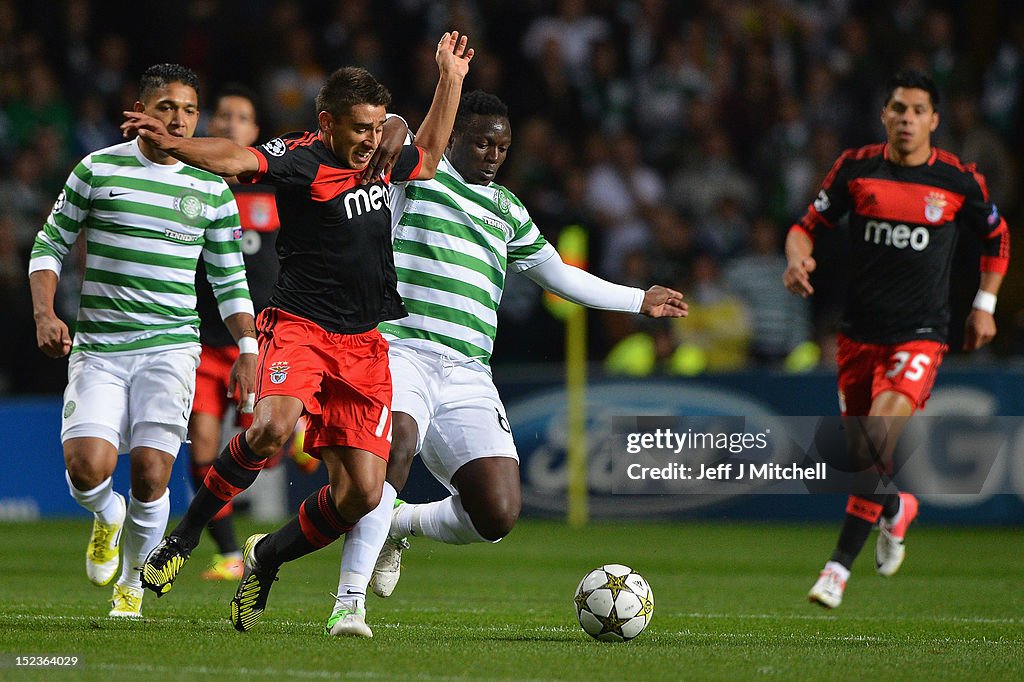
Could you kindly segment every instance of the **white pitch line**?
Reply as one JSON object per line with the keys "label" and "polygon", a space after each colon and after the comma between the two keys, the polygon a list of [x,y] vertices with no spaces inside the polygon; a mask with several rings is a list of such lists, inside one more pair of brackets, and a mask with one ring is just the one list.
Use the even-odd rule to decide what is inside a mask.
{"label": "white pitch line", "polygon": [[[744,620],[785,620],[839,622],[846,621],[864,621],[877,622],[878,616],[863,616],[840,614],[768,614],[764,613],[742,614],[690,612],[668,614],[674,617],[713,620],[739,619]],[[886,616],[886,621],[948,623],[1012,625],[1024,624],[1024,618],[999,618],[956,616],[895,616]],[[0,621],[9,620],[71,622],[92,621],[115,623],[102,615],[90,616],[77,616],[38,614],[0,614]],[[185,623],[192,625],[217,626],[227,625],[228,620],[169,615],[146,616],[140,621],[132,622]],[[504,632],[524,629],[557,632],[576,632],[576,627],[558,626],[539,626],[491,625],[473,629]],[[266,624],[321,628],[325,621],[267,620]],[[377,623],[378,628],[435,628],[432,624],[398,622]],[[486,610],[444,609],[448,613],[486,613]],[[413,607],[403,610],[415,613],[433,613],[435,609],[431,607],[421,609]]]}
{"label": "white pitch line", "polygon": [[[344,671],[334,670],[306,671],[290,669],[284,670],[261,667],[256,669],[235,667],[185,666],[162,667],[145,664],[124,664],[106,663],[92,664],[85,661],[84,666],[90,669],[99,669],[117,672],[130,672],[158,674],[172,670],[177,673],[204,675],[218,675],[230,677],[268,677],[276,679],[284,678],[325,679],[351,678],[356,679],[394,679],[394,673],[379,673],[371,671]],[[478,679],[474,676],[457,676],[416,673],[416,679],[443,682],[455,682]],[[527,680],[524,682],[543,682],[540,680]]]}
{"label": "white pitch line", "polygon": [[[770,620],[795,620],[856,621],[867,621],[878,622],[878,616],[851,616],[844,614],[746,614],[708,613],[692,612],[683,614],[671,614],[675,616],[681,616],[687,618],[714,619],[747,619]],[[1024,618],[1000,618],[953,616],[907,616],[897,615],[891,616],[887,614],[884,619],[888,621],[952,623],[985,624],[1024,624]]]}

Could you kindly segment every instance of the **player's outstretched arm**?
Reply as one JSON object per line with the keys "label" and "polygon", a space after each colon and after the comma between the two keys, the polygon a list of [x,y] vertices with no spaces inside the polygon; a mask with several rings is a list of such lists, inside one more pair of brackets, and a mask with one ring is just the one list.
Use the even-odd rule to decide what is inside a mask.
{"label": "player's outstretched arm", "polygon": [[569,301],[595,309],[639,313],[654,317],[684,317],[688,314],[682,293],[657,285],[646,291],[609,282],[574,266],[565,263],[556,251],[550,257],[522,273],[545,289]]}
{"label": "player's outstretched arm", "polygon": [[808,235],[800,229],[791,229],[788,234],[785,245],[785,251],[787,259],[787,267],[783,275],[783,282],[786,289],[795,294],[806,298],[815,292],[810,282],[810,274],[816,269],[816,262],[812,255],[813,243]]}
{"label": "player's outstretched arm", "polygon": [[467,48],[468,36],[460,36],[458,32],[444,33],[438,44],[435,57],[439,68],[440,75],[431,106],[416,136],[417,145],[423,150],[424,158],[417,179],[429,179],[433,177],[450,138],[461,95],[462,83],[469,69],[469,64],[474,54],[474,49]]}
{"label": "player's outstretched arm", "polygon": [[161,121],[140,112],[123,111],[125,119],[120,127],[126,140],[136,134],[154,147],[192,166],[226,177],[256,173],[259,169],[259,161],[253,153],[225,138],[187,138],[171,135]]}

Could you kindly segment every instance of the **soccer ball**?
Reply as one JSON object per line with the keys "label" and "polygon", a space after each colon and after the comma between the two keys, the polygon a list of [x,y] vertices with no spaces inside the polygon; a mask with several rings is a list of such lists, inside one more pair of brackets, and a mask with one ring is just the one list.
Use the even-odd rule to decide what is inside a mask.
{"label": "soccer ball", "polygon": [[578,621],[585,632],[602,641],[627,641],[637,636],[647,627],[653,614],[654,604],[653,592],[645,579],[628,566],[617,564],[608,564],[587,573],[579,583],[574,599]]}

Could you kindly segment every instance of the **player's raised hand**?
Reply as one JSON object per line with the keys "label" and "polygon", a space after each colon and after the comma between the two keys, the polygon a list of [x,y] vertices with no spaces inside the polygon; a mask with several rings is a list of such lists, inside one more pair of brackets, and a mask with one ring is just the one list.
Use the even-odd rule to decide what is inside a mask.
{"label": "player's raised hand", "polygon": [[814,258],[810,256],[806,256],[799,259],[790,260],[786,269],[783,275],[783,282],[787,290],[795,294],[806,298],[814,293],[814,289],[810,283],[810,275],[816,268],[816,262]]}
{"label": "player's raised hand", "polygon": [[976,350],[986,345],[995,337],[997,330],[993,314],[977,309],[972,309],[966,320],[963,346],[963,350],[968,351]]}
{"label": "player's raised hand", "polygon": [[468,36],[460,35],[456,30],[444,34],[439,41],[435,58],[442,75],[448,75],[459,78],[464,78],[469,69],[469,63],[474,55],[474,49],[467,48]]}
{"label": "player's raised hand", "polygon": [[66,356],[70,352],[72,344],[67,325],[55,315],[44,317],[36,317],[37,345],[46,356],[53,358],[60,358]]}
{"label": "player's raised hand", "polygon": [[131,139],[135,134],[146,140],[158,149],[165,149],[172,146],[177,137],[170,134],[162,121],[141,112],[129,111],[123,111],[124,120],[120,126],[124,139]]}
{"label": "player's raised hand", "polygon": [[640,312],[645,315],[654,318],[670,317],[675,318],[688,316],[688,306],[683,300],[683,293],[659,285],[655,285],[646,290]]}

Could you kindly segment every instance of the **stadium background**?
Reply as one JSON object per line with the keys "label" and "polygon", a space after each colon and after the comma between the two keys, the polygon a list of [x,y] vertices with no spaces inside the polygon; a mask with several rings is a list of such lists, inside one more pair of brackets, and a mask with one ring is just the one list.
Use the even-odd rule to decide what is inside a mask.
{"label": "stadium background", "polygon": [[[510,104],[515,143],[499,180],[522,199],[550,241],[567,225],[582,225],[589,236],[589,268],[604,277],[631,284],[665,283],[686,291],[694,314],[678,325],[593,313],[588,320],[592,378],[654,376],[665,396],[698,388],[757,400],[781,414],[830,414],[834,408],[831,342],[845,277],[841,267],[823,267],[811,305],[788,296],[765,272],[782,272],[781,239],[841,150],[879,140],[882,85],[893,69],[912,65],[932,73],[942,90],[938,144],[979,165],[1017,240],[1021,223],[1020,164],[1024,152],[1024,10],[1012,2],[883,2],[770,0],[759,2],[453,0],[298,2],[188,0],[172,13],[158,4],[75,0],[45,4],[0,0],[0,313],[7,327],[0,336],[0,421],[15,441],[0,454],[0,518],[77,513],[63,491],[58,435],[60,394],[67,363],[47,360],[36,348],[25,272],[30,244],[70,168],[84,153],[119,141],[120,112],[136,99],[138,74],[151,63],[176,60],[200,72],[203,105],[227,82],[240,81],[259,91],[263,138],[314,125],[312,99],[328,71],[345,64],[364,65],[391,88],[395,110],[416,126],[429,104],[436,73],[432,55],[437,36],[450,26],[469,34],[478,53],[466,86],[495,92]],[[562,326],[533,285],[512,276],[503,303],[494,367],[514,418],[517,403],[555,388],[563,370]],[[1012,265],[996,313],[1001,333],[992,348],[969,357],[953,352],[937,388],[997,414],[1023,415],[1018,394],[1024,347],[1024,288]],[[946,520],[1022,523],[1024,488],[1007,466],[1001,495],[939,517]],[[957,257],[962,275],[953,282],[954,339],[976,287],[975,252],[966,242]],[[73,321],[80,270],[75,261],[65,270],[58,303],[63,318]],[[524,477],[542,426],[525,424],[512,423],[524,453]],[[559,470],[538,471],[540,491],[558,492]],[[718,505],[702,514],[741,517],[762,512]],[[818,509],[772,505],[782,518],[801,518]],[[182,510],[186,476],[175,472],[175,510]],[[821,500],[819,518],[837,515],[834,501]],[[842,233],[818,247],[837,255]]]}

